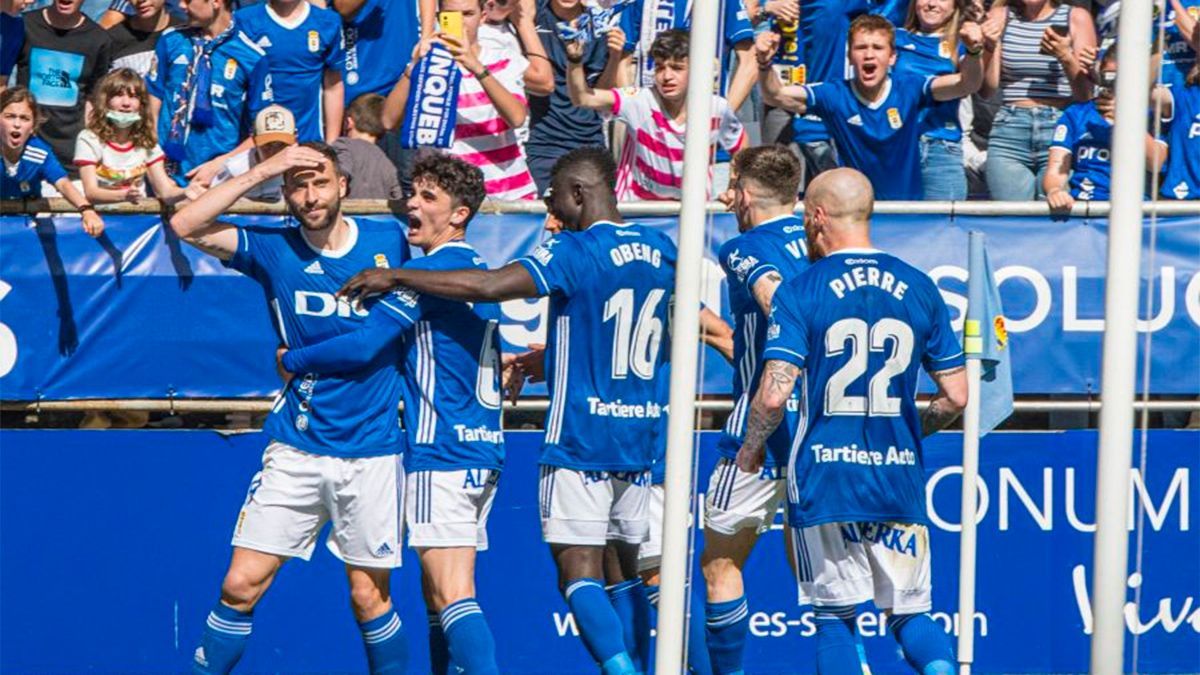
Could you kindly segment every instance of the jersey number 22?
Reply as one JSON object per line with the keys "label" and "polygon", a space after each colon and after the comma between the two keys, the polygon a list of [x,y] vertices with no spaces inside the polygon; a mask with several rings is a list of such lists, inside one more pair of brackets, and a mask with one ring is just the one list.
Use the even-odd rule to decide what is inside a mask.
{"label": "jersey number 22", "polygon": [[[871,326],[859,318],[846,318],[833,323],[825,333],[825,355],[831,358],[843,354],[848,347],[850,351],[849,358],[827,381],[825,390],[824,413],[831,415],[899,416],[900,412],[900,398],[887,395],[890,380],[907,369],[912,357],[914,339],[911,327],[905,322],[892,318],[883,318]],[[887,357],[881,368],[869,380],[867,396],[847,395],[846,390],[853,382],[866,373],[869,363],[869,352],[887,352]]]}

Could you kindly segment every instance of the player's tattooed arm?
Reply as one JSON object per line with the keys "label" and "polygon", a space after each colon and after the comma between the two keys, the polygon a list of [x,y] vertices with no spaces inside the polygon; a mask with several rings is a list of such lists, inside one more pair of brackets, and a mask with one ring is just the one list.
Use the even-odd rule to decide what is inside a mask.
{"label": "player's tattooed arm", "polygon": [[958,418],[966,404],[967,398],[967,384],[964,366],[930,373],[938,387],[938,391],[931,401],[929,407],[921,414],[922,436],[928,436],[947,427]]}
{"label": "player's tattooed arm", "polygon": [[353,301],[388,292],[402,286],[412,288],[418,292],[466,302],[500,302],[512,299],[539,297],[538,289],[528,271],[519,263],[510,263],[504,267],[494,270],[463,269],[450,271],[437,271],[404,269],[368,269],[358,273],[343,286],[339,293]]}
{"label": "player's tattooed arm", "polygon": [[776,271],[768,271],[756,280],[751,289],[753,296],[764,315],[769,315],[771,308],[773,297],[778,287],[783,281],[782,275]]}
{"label": "player's tattooed arm", "polygon": [[735,460],[740,470],[748,472],[757,472],[763,464],[766,440],[772,434],[782,421],[786,404],[794,389],[796,380],[800,372],[800,368],[788,362],[779,360],[768,360],[765,364],[757,392],[752,402],[743,442]]}

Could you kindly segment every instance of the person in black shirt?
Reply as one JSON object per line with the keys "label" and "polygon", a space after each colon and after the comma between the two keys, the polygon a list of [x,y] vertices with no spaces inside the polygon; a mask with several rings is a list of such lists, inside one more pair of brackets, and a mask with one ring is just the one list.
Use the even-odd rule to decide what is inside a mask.
{"label": "person in black shirt", "polygon": [[[551,169],[558,158],[579,147],[605,145],[602,118],[597,112],[572,105],[566,85],[567,56],[564,44],[557,34],[556,23],[576,20],[584,10],[583,4],[572,0],[550,0],[540,6],[535,19],[537,30],[553,68],[554,90],[549,96],[529,95],[529,137],[525,146],[530,171],[540,195],[549,187]],[[582,59],[587,80],[595,88],[611,89],[625,84],[617,80],[625,37],[620,28],[614,27],[605,38],[587,43]]]}
{"label": "person in black shirt", "polygon": [[111,69],[130,68],[145,78],[151,67],[159,35],[169,27],[182,25],[184,21],[174,17],[166,11],[166,0],[132,0],[131,4],[135,14],[107,29],[113,43],[112,62]]}
{"label": "person in black shirt", "polygon": [[108,72],[111,60],[112,42],[108,33],[80,12],[81,0],[56,0],[49,7],[24,14],[25,42],[17,61],[18,83],[31,91],[38,101],[40,112],[45,119],[39,135],[49,143],[60,162],[73,178],[78,178],[78,169],[73,164],[76,136],[83,127],[92,87]]}

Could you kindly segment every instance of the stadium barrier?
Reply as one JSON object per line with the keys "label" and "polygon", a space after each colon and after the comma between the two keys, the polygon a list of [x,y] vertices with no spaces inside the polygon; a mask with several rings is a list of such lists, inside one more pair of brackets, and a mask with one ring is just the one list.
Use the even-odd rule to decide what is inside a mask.
{"label": "stadium barrier", "polygon": [[[0,636],[0,672],[179,672],[186,669],[229,559],[229,536],[266,441],[262,434],[203,431],[112,431],[0,430],[0,531],[3,632]],[[1087,671],[1095,468],[1095,431],[996,434],[983,438],[979,487],[979,556],[976,669],[979,673],[1074,673]],[[1125,663],[1124,672],[1200,672],[1200,504],[1200,431],[1150,431],[1144,472],[1130,474],[1134,502],[1145,510],[1129,514],[1145,538],[1138,568],[1130,555],[1129,596],[1127,645],[1138,644],[1139,664]],[[479,558],[479,599],[495,633],[501,670],[506,673],[595,673],[556,586],[552,561],[541,540],[536,508],[539,432],[507,432],[508,457],[489,526],[490,550]],[[343,568],[320,546],[310,563],[289,563],[255,612],[255,630],[240,670],[247,672],[365,672],[360,636],[348,609]],[[759,674],[813,672],[812,609],[797,605],[779,526],[767,533],[749,562],[747,585],[751,613],[746,672]],[[961,434],[941,432],[926,442],[927,500],[930,512],[935,621],[951,632],[956,623]],[[412,672],[426,672],[425,625],[415,558],[410,554],[394,576],[393,592],[412,646]],[[859,621],[874,673],[909,673],[878,612],[868,602]],[[715,433],[701,433],[699,474],[706,477],[715,462]]]}
{"label": "stadium barrier", "polygon": [[[278,389],[272,358],[277,339],[258,285],[176,240],[158,215],[135,215],[154,205],[118,205],[104,236],[96,241],[82,233],[77,216],[0,216],[0,397],[7,409],[77,409],[123,398],[123,407],[187,410],[219,404],[256,410]],[[966,234],[971,228],[985,231],[1005,302],[1014,358],[1014,384],[1024,410],[1095,410],[1099,376],[1105,231],[1104,204],[1078,206],[1080,217],[1051,218],[1044,203],[880,203],[874,233],[880,245],[928,271],[948,299],[957,328],[965,304]],[[1200,259],[1200,216],[1176,203],[1154,204],[1154,268],[1144,275],[1154,291],[1155,313],[1143,327],[1152,332],[1148,410],[1196,410],[1200,385]],[[468,230],[468,238],[493,267],[528,252],[542,239],[540,204],[490,204]],[[508,351],[544,340],[544,301],[506,302],[501,333]],[[724,277],[714,259],[720,246],[738,232],[731,214],[712,213],[703,296],[709,308],[726,308]],[[710,400],[729,393],[731,371],[714,351],[704,350],[704,405],[727,409],[728,400]],[[625,206],[631,218],[673,231],[672,204],[640,203]],[[238,223],[280,227],[280,205],[250,204],[236,210],[256,212],[231,216]],[[330,298],[306,298],[305,311],[351,311]],[[64,208],[62,201],[4,204],[4,208]],[[385,210],[386,202],[350,202],[351,212]],[[530,398],[545,396],[540,384],[526,389]],[[1078,400],[1046,400],[1047,394]]]}

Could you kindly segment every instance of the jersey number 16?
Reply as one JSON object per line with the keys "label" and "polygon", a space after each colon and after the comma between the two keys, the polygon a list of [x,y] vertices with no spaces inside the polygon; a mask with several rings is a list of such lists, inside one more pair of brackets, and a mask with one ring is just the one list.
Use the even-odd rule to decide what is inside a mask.
{"label": "jersey number 16", "polygon": [[[603,320],[607,322],[611,319],[615,320],[612,348],[612,379],[626,379],[631,369],[635,376],[644,380],[651,380],[654,374],[664,328],[662,319],[656,316],[658,306],[665,294],[665,290],[656,288],[650,291],[640,310],[635,312],[634,290],[630,288],[623,288],[616,291],[605,303]],[[636,326],[633,320],[636,312]]]}

